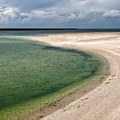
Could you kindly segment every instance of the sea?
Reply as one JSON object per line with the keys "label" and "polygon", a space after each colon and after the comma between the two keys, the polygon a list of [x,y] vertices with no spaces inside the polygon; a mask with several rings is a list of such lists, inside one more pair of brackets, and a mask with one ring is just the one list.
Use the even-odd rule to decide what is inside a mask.
{"label": "sea", "polygon": [[120,32],[120,29],[73,29],[75,28],[71,29],[26,29],[22,28],[24,29],[0,29],[0,36],[27,36],[25,35],[30,36],[37,36],[35,35],[43,36],[49,34],[59,34],[63,33],[61,34],[68,33],[81,33],[96,32]]}

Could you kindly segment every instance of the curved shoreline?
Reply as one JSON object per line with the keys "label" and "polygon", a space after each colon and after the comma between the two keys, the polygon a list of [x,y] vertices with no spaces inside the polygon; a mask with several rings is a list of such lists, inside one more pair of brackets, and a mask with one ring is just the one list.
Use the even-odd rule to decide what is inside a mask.
{"label": "curved shoreline", "polygon": [[[106,67],[105,75],[103,75],[99,78],[98,76],[97,79],[97,80],[93,82],[89,83],[91,85],[87,85],[84,89],[80,90],[79,90],[76,92],[66,97],[59,101],[55,103],[55,107],[54,104],[46,107],[44,110],[43,109],[41,113],[43,114],[38,114],[43,117],[52,113],[59,109],[63,108],[64,106],[69,104],[74,101],[75,101],[81,97],[85,95],[97,87],[106,80],[109,75],[108,73],[110,69],[109,68],[109,64],[106,59],[106,58],[101,55],[100,55],[96,52],[95,54],[99,57],[101,58],[99,59],[104,59],[105,66],[103,67],[107,66]],[[52,45],[57,46],[55,45],[62,47],[73,48],[78,50],[82,50],[87,52],[89,51],[94,53],[95,52],[82,48],[77,48],[73,46],[66,45],[56,44],[56,41],[52,41],[55,43],[52,43]],[[37,40],[36,37],[25,37],[33,40],[35,40],[45,42],[51,44],[51,41],[49,40],[52,40],[53,37],[52,38],[47,41],[48,40],[41,40],[44,39],[44,37],[37,37]],[[49,36],[46,38],[50,38]],[[62,37],[59,38],[62,38],[63,37],[64,39],[63,35]],[[60,35],[62,35],[61,33]],[[55,35],[51,35],[53,36]],[[57,36],[56,34],[55,36]],[[39,38],[40,40],[38,40]],[[81,92],[82,91],[84,92]]]}
{"label": "curved shoreline", "polygon": [[[50,102],[51,104],[49,104],[49,102],[48,103],[45,103],[45,106],[47,106],[46,109],[47,111],[51,111],[51,109],[55,110],[55,107],[54,106],[56,106],[56,109],[62,108],[61,107],[64,107],[66,105],[74,101],[74,100],[77,100],[79,97],[83,96],[85,94],[93,89],[103,81],[103,78],[102,77],[104,76],[101,77],[100,80],[97,82],[96,80],[94,82],[93,77],[94,77],[94,79],[96,79],[96,75],[90,77],[92,77],[87,79],[82,83],[84,85],[81,85],[81,83],[77,83],[75,85],[73,85],[67,88],[65,88],[65,91],[64,90],[61,90],[62,92],[59,92],[59,93],[55,94],[56,95],[60,93],[60,95],[59,94],[58,99],[55,102],[53,97],[53,103]],[[33,106],[31,105],[31,112],[29,112],[29,113],[27,112],[27,107],[26,108],[24,107],[24,109],[26,109],[26,111],[23,111],[23,114],[22,114],[22,111],[21,112],[22,115],[21,115],[22,117],[19,117],[19,113],[17,114],[17,113],[14,113],[14,115],[13,116],[15,119],[17,119],[17,117],[21,118],[21,119],[27,119],[27,118],[29,119],[29,118],[32,119],[32,118],[30,118],[32,116],[33,117],[34,116],[35,118],[38,118],[38,116],[34,116],[35,114],[34,114],[35,112],[39,114],[39,109],[40,109],[40,112],[42,110],[42,111],[45,109],[42,109],[40,107],[35,107],[38,108],[38,111],[37,110],[34,112],[34,105]],[[10,114],[8,113],[8,117],[10,117],[9,119],[12,119],[12,114],[11,113]],[[98,58],[98,61],[99,59],[97,55],[93,56],[94,59],[97,60],[96,58]],[[7,117],[7,114],[5,118],[4,110],[3,113],[4,115],[3,115],[3,119],[5,119]],[[47,109],[47,107],[50,107],[50,110],[49,109]],[[48,114],[48,112],[45,112],[45,114]],[[64,96],[62,95],[63,93],[65,94]],[[100,74],[97,72],[97,74]],[[42,106],[39,104],[39,106]],[[53,108],[51,108],[51,105]],[[24,114],[24,112],[27,114]],[[14,116],[16,115],[16,118]],[[66,98],[65,95],[67,96]],[[89,52],[88,54],[90,54]],[[56,103],[58,104],[56,105]],[[17,106],[15,106],[17,108]],[[41,116],[43,116],[42,114]],[[39,43],[39,42],[36,42]],[[82,89],[81,89],[82,86]],[[11,109],[12,112],[12,109]],[[6,111],[9,112],[9,111]],[[28,113],[28,116],[27,113]],[[75,93],[73,94],[73,93]],[[28,103],[28,104],[30,104]],[[29,108],[28,109],[29,110]],[[13,110],[14,111],[14,109]],[[62,48],[61,49],[62,49]],[[67,49],[67,48],[66,48]],[[76,51],[76,50],[75,51]],[[79,51],[78,51],[79,52]],[[86,52],[86,51],[85,51]],[[101,67],[102,68],[102,67]],[[100,76],[99,77],[100,77]],[[97,77],[98,78],[98,77]],[[102,78],[102,79],[101,79]],[[84,83],[84,84],[83,83]],[[79,89],[80,89],[80,90]],[[63,91],[64,91],[64,92]],[[53,95],[54,96],[54,95]],[[61,95],[61,96],[60,95]],[[60,97],[59,96],[60,96]],[[62,96],[62,97],[61,97]],[[72,99],[71,98],[72,98]],[[61,103],[61,104],[60,104]],[[24,105],[24,104],[23,104]],[[19,111],[19,110],[18,111]],[[33,110],[33,111],[32,110]],[[33,113],[33,114],[32,113]],[[10,116],[11,115],[11,116]],[[18,115],[18,116],[17,115]],[[33,115],[33,116],[32,115]],[[24,116],[24,117],[23,117]]]}
{"label": "curved shoreline", "polygon": [[[110,65],[110,74],[108,78],[101,84],[97,87],[88,93],[62,108],[49,115],[42,119],[43,120],[119,120],[120,116],[120,103],[119,105],[120,97],[120,93],[119,95],[120,87],[120,61],[120,32],[116,32],[118,33],[76,33],[51,35],[42,37],[42,36],[23,37],[30,39],[38,41],[46,42],[55,46],[64,47],[68,47],[85,51],[89,51],[93,53],[99,54],[106,58]],[[38,112],[34,117],[38,119],[40,119],[40,115]]]}
{"label": "curved shoreline", "polygon": [[[56,106],[57,108],[56,110],[52,111],[52,114],[47,112],[45,113],[50,114],[41,120],[119,120],[120,118],[120,103],[119,105],[120,97],[120,93],[119,95],[120,89],[120,60],[120,33],[71,33],[69,34],[61,34],[45,36],[44,37],[40,36],[28,37],[21,37],[39,41],[46,42],[55,46],[64,47],[81,50],[84,51],[88,51],[97,55],[103,56],[109,63],[108,66],[110,65],[109,70],[110,68],[110,74],[107,78],[103,79],[106,81],[101,81],[101,83],[98,83],[98,87],[94,87],[96,88],[92,90],[90,89],[89,88],[88,93],[84,90],[82,91],[86,94],[81,96],[83,97],[79,97],[80,93],[77,93],[77,97],[75,101],[71,102],[70,101],[67,96],[66,98],[68,101],[68,105],[64,104],[67,106],[60,108]],[[39,119],[44,116],[41,116],[36,110],[36,114],[32,114],[29,116],[29,120],[38,119]],[[70,97],[71,100],[71,96],[75,94],[71,94]],[[51,112],[51,109],[47,110]],[[64,103],[65,101],[61,102]]]}
{"label": "curved shoreline", "polygon": [[[93,90],[106,80],[107,76],[108,77],[110,73],[110,67],[108,61],[102,56],[97,54],[96,56],[94,53],[94,57],[98,57],[96,58],[99,59],[102,63],[102,64],[104,63],[103,67],[102,65],[103,68],[98,71],[101,73],[97,76],[98,75],[94,75],[87,79],[90,79],[86,81],[85,84],[77,86],[78,90],[77,88],[74,92],[72,92],[65,97],[64,97],[57,101],[54,102],[56,103],[48,104],[44,109],[43,108],[41,112],[36,115],[36,117],[37,119],[39,115],[41,119],[42,118],[48,115],[53,113],[58,110],[65,107],[67,105],[68,105],[73,102],[80,98],[88,93]],[[100,71],[104,69],[104,72]],[[87,52],[86,50],[85,52]]]}
{"label": "curved shoreline", "polygon": [[[82,50],[84,50],[99,54],[105,57],[108,61],[110,65],[110,76],[100,85],[96,88],[77,100],[62,108],[42,119],[43,120],[119,120],[120,116],[120,103],[119,105],[120,97],[120,93],[119,95],[120,87],[120,81],[119,83],[120,78],[119,73],[120,75],[120,62],[119,64],[120,58],[120,32],[117,33],[90,33],[72,34],[58,35],[54,36],[52,35],[48,37],[52,39],[50,39],[38,37],[33,38],[34,40],[38,40],[50,43],[53,45],[70,47]],[[89,42],[86,41],[90,40],[89,41]]]}
{"label": "curved shoreline", "polygon": [[[111,74],[110,75],[103,83],[93,90],[91,91],[87,94],[75,101],[63,108],[53,113],[42,119],[43,120],[90,120],[119,120],[120,116],[120,103],[119,105],[120,98],[120,93],[119,95],[120,88],[120,81],[119,83],[120,76],[119,78],[120,70],[120,62],[119,64],[120,56],[120,33],[95,33],[90,34],[86,33],[87,34],[81,34],[76,37],[75,33],[74,35],[68,35],[72,38],[68,40],[70,41],[64,39],[57,43],[56,43],[53,41],[54,44],[62,46],[75,47],[75,48],[84,50],[91,51],[91,52],[103,55],[109,62],[110,66],[110,70]],[[80,42],[80,40],[83,40],[83,38],[91,40],[89,43],[84,41]],[[88,36],[88,38],[84,38],[87,36]],[[96,39],[96,41],[91,39]],[[62,38],[66,38],[66,35],[65,37]],[[86,35],[85,37],[83,36]]]}

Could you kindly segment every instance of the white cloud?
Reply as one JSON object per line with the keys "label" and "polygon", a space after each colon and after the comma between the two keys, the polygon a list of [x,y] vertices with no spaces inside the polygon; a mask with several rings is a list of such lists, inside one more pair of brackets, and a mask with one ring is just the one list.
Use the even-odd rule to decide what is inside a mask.
{"label": "white cloud", "polygon": [[82,20],[87,18],[88,16],[88,14],[92,13],[84,10],[81,10],[81,11],[77,13],[73,13],[68,16],[68,20]]}
{"label": "white cloud", "polygon": [[88,21],[89,22],[94,22],[102,20],[104,20],[100,18],[105,17],[110,17],[108,16],[116,17],[120,16],[120,11],[118,10],[111,10],[106,11],[99,9],[93,9],[95,10],[91,9],[89,10],[81,9],[78,11],[71,13],[71,12],[67,14],[62,13],[58,14],[57,10],[56,12],[51,10],[52,11],[45,11],[37,9],[38,10],[33,10],[29,12],[21,12],[18,8],[12,7],[4,7],[0,8],[0,23],[6,23],[4,24],[13,23],[17,23],[28,24],[33,23],[33,21],[37,23],[49,23],[50,21],[56,23],[61,23],[71,21],[77,21],[75,20],[84,22]]}
{"label": "white cloud", "polygon": [[59,17],[58,16],[55,12],[48,12],[41,10],[34,10],[30,12],[30,16],[33,17],[42,19],[47,18]]}
{"label": "white cloud", "polygon": [[56,22],[63,22],[65,20],[64,17],[65,16],[61,16],[55,12],[50,12],[41,10],[37,9],[39,10],[34,10],[29,13],[23,13],[21,14],[25,14],[29,17],[25,17],[27,18],[23,20],[25,22],[29,22],[34,21],[38,23],[42,22],[46,23],[44,22],[51,22],[49,21]]}
{"label": "white cloud", "polygon": [[68,19],[71,20],[77,19],[77,15],[72,13],[69,17],[68,15]]}
{"label": "white cloud", "polygon": [[105,17],[120,17],[120,10],[111,10],[106,12],[102,15]]}
{"label": "white cloud", "polygon": [[25,12],[21,12],[18,8],[12,7],[4,7],[0,8],[0,22],[1,24],[16,23],[28,23],[32,22],[33,24],[33,21],[38,22],[36,23],[43,22],[47,21],[47,22],[51,20],[54,21],[58,22],[62,22],[64,18],[64,16],[61,16],[54,12],[50,12],[41,10],[35,10],[28,12],[30,13]]}
{"label": "white cloud", "polygon": [[19,11],[19,9],[11,7],[4,7],[0,8],[0,23],[6,24],[11,23],[19,22],[20,20],[25,18],[25,15]]}
{"label": "white cloud", "polygon": [[13,8],[9,7],[4,7],[6,8],[0,8],[0,22],[4,23],[8,23],[11,18],[12,20],[15,16],[14,10],[15,11]]}

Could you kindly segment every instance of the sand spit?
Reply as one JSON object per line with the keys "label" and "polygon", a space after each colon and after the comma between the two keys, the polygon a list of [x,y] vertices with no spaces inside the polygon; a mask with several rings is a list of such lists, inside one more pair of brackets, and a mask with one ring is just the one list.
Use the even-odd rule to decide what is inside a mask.
{"label": "sand spit", "polygon": [[53,45],[60,46],[70,47],[82,50],[85,50],[93,52],[99,54],[103,56],[109,61],[110,65],[110,76],[99,86],[87,94],[75,101],[61,109],[49,115],[42,119],[43,120],[120,120],[120,33],[76,33],[72,34],[61,34],[51,35],[44,37],[37,36],[35,37],[26,37],[35,40],[43,41],[49,43]]}

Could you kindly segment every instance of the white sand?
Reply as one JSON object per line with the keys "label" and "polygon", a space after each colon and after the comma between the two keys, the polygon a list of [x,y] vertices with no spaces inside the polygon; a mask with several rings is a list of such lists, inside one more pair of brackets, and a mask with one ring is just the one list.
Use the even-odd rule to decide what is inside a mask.
{"label": "white sand", "polygon": [[52,114],[51,114],[41,120],[120,120],[120,33],[76,33],[72,34],[62,34],[50,35],[46,37],[42,37],[38,36],[34,37],[26,37],[35,40],[43,41],[57,46],[65,46],[88,51],[94,52],[103,56],[109,61],[110,65],[111,74],[110,75],[102,84],[82,97],[72,103],[57,111]]}

